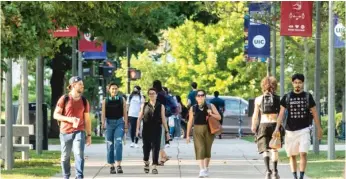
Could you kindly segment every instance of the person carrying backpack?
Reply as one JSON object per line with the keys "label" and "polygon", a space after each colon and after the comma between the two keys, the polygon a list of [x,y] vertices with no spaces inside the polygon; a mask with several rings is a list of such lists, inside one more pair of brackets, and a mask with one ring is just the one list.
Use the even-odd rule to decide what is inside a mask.
{"label": "person carrying backpack", "polygon": [[[255,100],[254,111],[252,118],[252,126],[251,128],[252,132],[256,134],[256,138],[257,146],[259,154],[263,154],[264,164],[265,162],[266,172],[265,179],[278,179],[280,178],[277,167],[278,163],[278,157],[279,157],[277,149],[273,149],[268,145],[271,139],[276,126],[277,120],[278,115],[280,110],[280,97],[275,94],[277,87],[277,80],[273,77],[269,76],[262,79],[261,84],[262,91],[262,95],[257,97]],[[272,156],[271,158],[273,165],[273,170],[270,169],[270,158],[269,151],[271,151]],[[260,120],[257,119],[260,113]]]}
{"label": "person carrying backpack", "polygon": [[136,147],[134,148],[138,148],[138,137],[136,137],[136,129],[137,121],[140,110],[141,105],[144,104],[145,100],[141,93],[141,89],[139,86],[135,86],[127,101],[128,114],[129,118],[130,126],[131,124],[130,131],[131,139],[132,143],[130,145],[131,148]]}
{"label": "person carrying backpack", "polygon": [[190,143],[190,132],[193,124],[194,125],[193,134],[194,140],[194,145],[196,160],[198,160],[199,166],[200,168],[199,177],[203,178],[204,177],[208,177],[209,173],[209,166],[211,155],[211,150],[215,135],[210,132],[208,122],[208,118],[211,116],[217,120],[222,119],[216,108],[213,104],[206,104],[206,94],[204,90],[198,90],[196,97],[197,104],[191,107],[189,111],[189,118],[187,130],[187,135],[186,139],[187,143]]}
{"label": "person carrying backpack", "polygon": [[61,145],[61,158],[62,174],[64,179],[69,179],[71,174],[70,170],[71,168],[70,161],[71,151],[73,150],[75,162],[76,178],[79,179],[84,178],[84,161],[85,163],[84,155],[85,143],[88,147],[91,143],[91,121],[89,115],[90,108],[89,103],[82,95],[84,91],[84,87],[83,82],[81,78],[77,76],[72,76],[69,81],[69,86],[66,88],[70,91],[68,95],[64,95],[58,100],[53,116],[57,120],[60,127],[60,136],[59,134]]}
{"label": "person carrying backpack", "polygon": [[[118,90],[119,86],[116,83],[112,82],[107,86],[110,95],[103,100],[102,105],[102,125],[103,129],[106,129],[107,158],[107,161],[110,166],[110,174],[123,173],[123,169],[122,169],[121,165],[123,150],[123,139],[124,135],[128,130],[128,120],[126,104],[124,97],[118,94]],[[117,165],[116,171],[114,165],[116,159]]]}
{"label": "person carrying backpack", "polygon": [[[312,124],[312,119],[316,127],[317,127],[318,139],[321,139],[323,134],[321,125],[317,114],[316,105],[312,95],[307,92],[303,92],[304,80],[304,74],[293,74],[292,79],[293,91],[289,93],[284,95],[280,102],[281,106],[279,115],[275,131],[273,135],[274,137],[279,132],[279,128],[283,120],[284,120],[283,125],[285,128],[285,148],[287,155],[290,159],[291,170],[294,177],[294,179],[297,179],[297,163],[296,159],[297,155],[300,155],[300,175],[299,179],[303,179],[304,177],[307,161],[307,155],[311,142],[310,131],[310,127]],[[286,110],[288,114],[286,119],[283,118]]]}

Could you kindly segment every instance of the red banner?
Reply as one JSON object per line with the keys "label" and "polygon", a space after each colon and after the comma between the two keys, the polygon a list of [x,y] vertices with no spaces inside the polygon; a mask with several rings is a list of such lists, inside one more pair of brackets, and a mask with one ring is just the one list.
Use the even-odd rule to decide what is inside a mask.
{"label": "red banner", "polygon": [[282,1],[281,4],[281,18],[280,35],[283,36],[296,36],[311,37],[312,35],[312,16],[313,2],[311,1]]}
{"label": "red banner", "polygon": [[78,32],[77,27],[75,26],[68,26],[70,27],[66,27],[65,29],[58,29],[53,32],[53,36],[56,37],[76,37]]}
{"label": "red banner", "polygon": [[102,52],[103,50],[103,46],[102,42],[98,42],[96,38],[92,40],[91,39],[91,35],[88,33],[85,34],[81,33],[81,39],[79,41],[79,51],[86,52]]}

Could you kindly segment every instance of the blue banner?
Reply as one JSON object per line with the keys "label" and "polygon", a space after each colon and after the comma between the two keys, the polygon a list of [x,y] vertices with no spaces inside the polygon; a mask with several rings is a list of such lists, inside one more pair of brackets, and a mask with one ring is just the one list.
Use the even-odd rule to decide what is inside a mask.
{"label": "blue banner", "polygon": [[343,25],[344,24],[338,23],[338,18],[335,14],[334,19],[334,48],[345,48],[345,42],[342,37],[345,32],[345,26]]}
{"label": "blue banner", "polygon": [[270,4],[268,3],[249,3],[249,11],[250,21],[248,25],[248,33],[247,44],[244,45],[248,48],[246,49],[247,55],[247,61],[257,61],[266,62],[268,57],[269,59],[270,57],[270,29],[269,25],[262,23],[260,19],[262,18],[266,18],[270,12]]}
{"label": "blue banner", "polygon": [[103,45],[103,50],[100,52],[83,52],[82,54],[82,58],[87,61],[88,60],[99,60],[103,61],[103,60],[107,59],[107,46],[105,41],[102,45]]}

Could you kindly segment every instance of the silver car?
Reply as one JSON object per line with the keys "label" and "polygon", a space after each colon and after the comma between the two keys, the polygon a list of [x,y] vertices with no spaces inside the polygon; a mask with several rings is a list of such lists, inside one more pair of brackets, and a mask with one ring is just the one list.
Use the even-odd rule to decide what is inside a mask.
{"label": "silver car", "polygon": [[[224,100],[225,100],[225,109],[222,128],[223,126],[223,133],[234,133],[239,134],[240,130],[242,134],[248,134],[252,133],[251,130],[251,117],[248,117],[248,105],[249,107],[248,101],[244,100],[243,98],[230,96],[220,96],[218,97]],[[210,100],[214,98],[214,96],[207,95],[207,103],[210,103]]]}

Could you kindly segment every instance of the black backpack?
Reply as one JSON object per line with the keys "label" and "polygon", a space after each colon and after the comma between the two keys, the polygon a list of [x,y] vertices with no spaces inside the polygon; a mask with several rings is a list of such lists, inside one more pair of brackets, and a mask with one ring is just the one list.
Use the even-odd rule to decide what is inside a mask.
{"label": "black backpack", "polygon": [[280,109],[280,97],[274,94],[270,93],[267,93],[263,95],[261,105],[261,110],[262,114],[275,114],[279,113]]}

